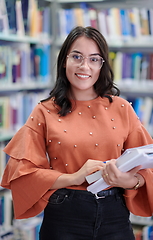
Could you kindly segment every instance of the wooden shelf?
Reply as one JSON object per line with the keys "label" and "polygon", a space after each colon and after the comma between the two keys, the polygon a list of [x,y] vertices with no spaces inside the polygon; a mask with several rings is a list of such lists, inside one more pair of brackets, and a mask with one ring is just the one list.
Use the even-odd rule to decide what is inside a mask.
{"label": "wooden shelf", "polygon": [[[138,39],[130,37],[125,38],[123,37],[106,38],[107,43],[110,48],[135,48],[133,49],[140,48],[138,49],[144,48],[146,49],[153,48],[153,37],[149,36],[150,37],[142,37]],[[63,38],[56,40],[56,45],[57,47],[61,47],[62,44],[65,39],[64,40],[64,36]]]}
{"label": "wooden shelf", "polygon": [[13,137],[16,132],[16,131],[2,130],[0,130],[0,142],[8,141],[9,140]]}
{"label": "wooden shelf", "polygon": [[0,33],[0,41],[3,40],[3,41],[16,42],[27,43],[36,44],[40,43],[43,44],[50,44],[52,43],[52,39],[49,36],[45,35],[42,34],[40,37],[36,38],[28,36],[23,36],[10,34]]}
{"label": "wooden shelf", "polygon": [[117,81],[116,84],[119,89],[120,89],[121,93],[126,94],[133,95],[137,94],[138,95],[150,96],[153,97],[153,80],[142,80],[128,79],[124,79],[126,80]]}
{"label": "wooden shelf", "polygon": [[39,89],[39,90],[43,89],[41,90],[46,89],[51,89],[53,84],[51,83],[47,83],[49,82],[45,83],[33,82],[30,83],[26,82],[28,83],[23,84],[25,83],[21,83],[7,84],[1,84],[0,93],[12,91],[17,91],[32,90]]}

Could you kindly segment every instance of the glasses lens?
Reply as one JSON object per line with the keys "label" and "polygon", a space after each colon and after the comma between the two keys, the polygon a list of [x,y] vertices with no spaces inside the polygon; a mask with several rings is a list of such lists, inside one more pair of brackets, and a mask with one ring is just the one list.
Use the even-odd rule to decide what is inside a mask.
{"label": "glasses lens", "polygon": [[102,67],[104,60],[99,55],[95,55],[91,57],[84,57],[80,54],[76,53],[71,53],[67,56],[73,64],[78,65],[82,64],[85,58],[86,59],[87,59],[88,66],[91,68],[98,69],[100,69]]}
{"label": "glasses lens", "polygon": [[68,56],[73,64],[81,64],[83,59],[82,55],[75,53],[70,53],[69,56]]}
{"label": "glasses lens", "polygon": [[93,56],[89,58],[89,65],[93,68],[98,68],[98,69],[102,67],[102,62],[103,64],[102,58],[99,56]]}

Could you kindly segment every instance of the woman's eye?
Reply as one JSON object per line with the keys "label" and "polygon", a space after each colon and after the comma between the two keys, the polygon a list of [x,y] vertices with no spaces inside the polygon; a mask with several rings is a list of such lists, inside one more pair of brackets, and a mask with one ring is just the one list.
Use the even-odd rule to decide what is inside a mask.
{"label": "woman's eye", "polygon": [[94,62],[98,62],[98,58],[94,57],[93,57],[89,59],[91,60],[89,61]]}
{"label": "woman's eye", "polygon": [[73,58],[76,59],[81,59],[81,56],[79,55],[73,55]]}

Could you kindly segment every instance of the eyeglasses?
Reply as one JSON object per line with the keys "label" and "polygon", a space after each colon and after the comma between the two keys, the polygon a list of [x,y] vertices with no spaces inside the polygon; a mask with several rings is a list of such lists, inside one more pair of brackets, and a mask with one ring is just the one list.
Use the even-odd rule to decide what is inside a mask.
{"label": "eyeglasses", "polygon": [[84,61],[84,59],[87,59],[88,66],[91,68],[96,69],[100,69],[103,65],[104,61],[105,62],[102,57],[101,57],[98,55],[94,55],[89,57],[85,57],[78,53],[73,52],[68,55],[67,56],[70,60],[72,64],[77,66],[78,65],[82,65],[82,64]]}

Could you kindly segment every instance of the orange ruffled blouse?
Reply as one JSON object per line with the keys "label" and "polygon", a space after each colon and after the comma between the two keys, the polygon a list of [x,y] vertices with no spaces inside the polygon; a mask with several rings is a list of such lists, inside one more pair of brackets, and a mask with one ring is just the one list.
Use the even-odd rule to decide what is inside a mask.
{"label": "orange ruffled blouse", "polygon": [[[94,159],[104,161],[117,158],[128,148],[136,147],[153,143],[153,140],[141,123],[130,104],[125,100],[120,97],[113,97],[113,103],[109,102],[108,98],[103,98],[99,97],[89,101],[80,101],[72,102],[73,106],[73,110],[67,115],[61,118],[58,114],[58,108],[54,103],[53,99],[48,100],[38,104],[32,112],[24,126],[20,129],[8,144],[4,150],[10,157],[2,178],[1,186],[5,188],[11,189],[13,199],[15,218],[25,218],[32,217],[43,211],[47,204],[50,196],[55,190],[49,190],[59,176],[64,173],[73,173],[80,169],[87,159]],[[146,216],[151,216],[153,212],[153,199],[152,195],[153,189],[153,173],[152,168],[138,171],[145,178],[146,184],[137,190],[125,190],[125,199],[128,207],[131,212],[137,215]],[[70,186],[69,188],[86,190],[87,186],[87,182],[79,186]]]}

